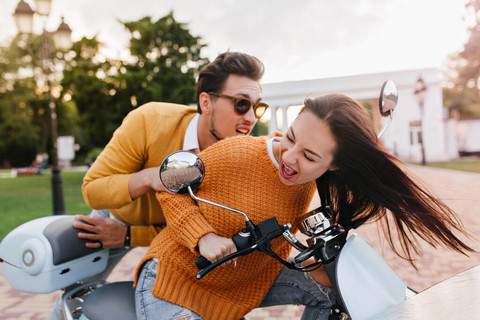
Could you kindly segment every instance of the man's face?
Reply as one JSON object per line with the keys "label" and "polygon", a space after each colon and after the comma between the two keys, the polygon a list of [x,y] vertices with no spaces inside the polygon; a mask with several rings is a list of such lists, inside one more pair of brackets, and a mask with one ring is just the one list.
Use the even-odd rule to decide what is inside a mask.
{"label": "man's face", "polygon": [[[256,118],[254,112],[253,107],[244,115],[237,114],[234,109],[234,103],[232,99],[210,96],[210,112],[209,131],[215,138],[220,140],[229,137],[239,135],[249,135],[256,122]],[[261,89],[258,82],[247,77],[235,75],[230,75],[227,79],[224,90],[220,93],[238,98],[245,98],[249,100],[253,103],[261,101]]]}

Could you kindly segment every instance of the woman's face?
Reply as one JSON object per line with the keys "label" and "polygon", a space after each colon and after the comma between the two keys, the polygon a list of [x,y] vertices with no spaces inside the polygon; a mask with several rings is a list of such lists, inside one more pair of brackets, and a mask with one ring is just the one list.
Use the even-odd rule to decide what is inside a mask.
{"label": "woman's face", "polygon": [[281,181],[287,185],[294,185],[303,184],[314,180],[324,174],[327,170],[332,169],[332,165],[336,144],[334,137],[326,123],[309,111],[304,111],[295,120],[281,139],[277,159],[279,166],[279,176]]}

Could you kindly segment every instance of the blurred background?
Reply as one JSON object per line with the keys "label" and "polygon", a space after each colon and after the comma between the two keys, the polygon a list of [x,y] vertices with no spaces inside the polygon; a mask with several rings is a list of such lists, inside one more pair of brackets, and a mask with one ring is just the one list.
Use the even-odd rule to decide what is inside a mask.
{"label": "blurred background", "polygon": [[[459,120],[472,119],[480,116],[480,101],[478,84],[480,51],[480,34],[478,21],[479,1],[462,0],[432,1],[379,1],[375,0],[345,1],[261,1],[183,1],[71,0],[2,0],[0,18],[0,166],[7,169],[54,162],[58,154],[58,167],[90,163],[107,142],[126,114],[143,103],[154,100],[193,104],[195,78],[199,68],[225,50],[248,52],[262,60],[267,68],[264,78],[265,100],[274,107],[259,123],[257,134],[284,129],[293,119],[305,96],[333,91],[341,92],[365,101],[366,108],[376,108],[373,91],[377,95],[383,80],[394,77],[406,89],[400,97],[400,105],[404,103],[403,118],[404,143],[391,139],[385,142],[390,149],[409,161],[423,161],[430,156],[432,161],[449,160],[464,151],[458,146],[435,147],[433,138],[440,132],[445,136],[454,125],[442,124],[447,117]],[[277,91],[281,83],[291,91],[302,88],[296,100],[284,100]],[[422,116],[432,119],[428,112],[440,118],[429,125],[432,130],[422,127]],[[362,83],[366,75],[381,75],[370,82],[368,88]],[[307,87],[305,80],[322,80],[315,86]],[[463,140],[469,129],[467,125],[463,125]],[[419,91],[418,80],[425,82]],[[422,151],[423,143],[432,145]],[[397,73],[409,70],[408,76]],[[448,152],[448,157],[437,156]]]}

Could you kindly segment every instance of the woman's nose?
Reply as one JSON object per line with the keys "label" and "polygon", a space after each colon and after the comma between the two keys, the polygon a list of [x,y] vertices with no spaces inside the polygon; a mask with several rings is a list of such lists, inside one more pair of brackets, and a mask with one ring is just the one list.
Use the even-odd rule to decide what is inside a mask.
{"label": "woman's nose", "polygon": [[283,151],[282,160],[285,163],[289,165],[291,164],[295,164],[297,159],[296,154],[294,148],[290,148]]}

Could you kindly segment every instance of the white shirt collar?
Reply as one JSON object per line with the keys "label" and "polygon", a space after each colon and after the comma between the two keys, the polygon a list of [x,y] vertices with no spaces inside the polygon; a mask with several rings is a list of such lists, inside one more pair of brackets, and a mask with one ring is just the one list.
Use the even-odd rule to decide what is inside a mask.
{"label": "white shirt collar", "polygon": [[195,152],[199,152],[199,144],[197,130],[198,126],[199,114],[197,113],[192,119],[189,124],[186,130],[184,138],[183,150],[195,150]]}
{"label": "white shirt collar", "polygon": [[279,168],[279,165],[273,153],[273,142],[276,141],[280,141],[280,138],[278,137],[272,137],[266,141],[267,145],[267,147],[268,153],[271,159],[271,160],[276,167]]}

